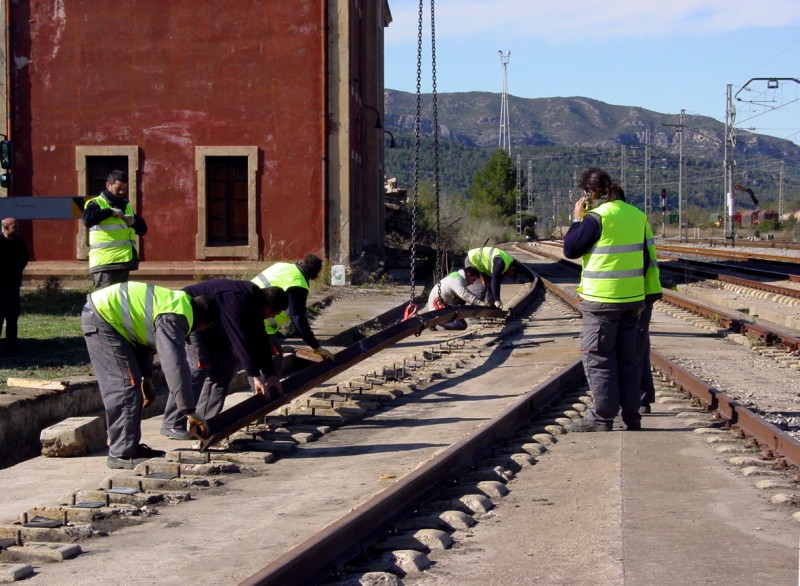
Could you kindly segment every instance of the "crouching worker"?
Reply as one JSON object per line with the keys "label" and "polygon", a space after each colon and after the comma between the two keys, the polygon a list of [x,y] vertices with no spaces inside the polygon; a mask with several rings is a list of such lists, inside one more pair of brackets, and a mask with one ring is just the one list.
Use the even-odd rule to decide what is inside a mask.
{"label": "crouching worker", "polygon": [[141,443],[141,421],[144,402],[143,392],[152,393],[152,384],[149,380],[154,353],[158,352],[162,369],[171,395],[177,403],[181,412],[187,415],[190,429],[198,437],[208,435],[204,420],[195,413],[195,402],[192,390],[192,378],[185,350],[186,339],[191,331],[204,329],[217,320],[219,311],[215,301],[205,297],[190,297],[187,293],[140,282],[126,282],[105,287],[89,295],[81,317],[83,333],[106,413],[109,453],[106,465],[113,469],[130,469],[150,458],[163,457],[165,453]]}
{"label": "crouching worker", "polygon": [[[483,302],[467,288],[479,279],[479,271],[473,267],[466,267],[458,271],[453,272],[434,285],[429,295],[426,311],[432,311],[455,305],[476,305],[491,306],[490,302]],[[468,327],[466,321],[460,317],[441,325],[446,330],[464,330]]]}

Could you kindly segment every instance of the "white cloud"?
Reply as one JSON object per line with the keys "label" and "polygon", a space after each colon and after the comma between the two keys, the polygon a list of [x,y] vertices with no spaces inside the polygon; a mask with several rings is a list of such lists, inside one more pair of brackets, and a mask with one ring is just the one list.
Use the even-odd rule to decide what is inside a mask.
{"label": "white cloud", "polygon": [[[745,0],[565,0],[553,2],[534,0],[434,0],[437,37],[453,38],[474,35],[499,35],[511,39],[522,37],[538,37],[555,43],[573,41],[575,37],[612,39],[616,36],[632,37],[649,36],[673,36],[677,34],[714,35],[754,27],[784,27],[800,23],[800,0],[770,0],[768,4]],[[394,20],[387,33],[387,42],[407,41],[417,36],[418,4],[417,0],[389,0]],[[430,0],[424,0],[423,15],[427,32],[430,19]]]}

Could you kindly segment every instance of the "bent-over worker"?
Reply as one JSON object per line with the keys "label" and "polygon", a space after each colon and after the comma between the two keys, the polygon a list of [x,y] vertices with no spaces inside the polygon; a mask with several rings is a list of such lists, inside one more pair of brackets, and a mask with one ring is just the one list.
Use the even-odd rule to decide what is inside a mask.
{"label": "bent-over worker", "polygon": [[152,385],[149,381],[154,353],[158,352],[161,365],[170,393],[179,413],[186,419],[196,435],[205,435],[204,421],[195,411],[191,374],[185,351],[185,340],[191,331],[200,331],[217,320],[218,309],[214,301],[202,296],[192,297],[184,292],[138,282],[125,282],[108,286],[89,295],[81,317],[82,329],[94,372],[97,378],[106,414],[109,449],[107,464],[112,469],[132,469],[146,459],[163,456],[164,452],[141,443],[141,421],[144,402],[152,397],[143,398],[143,392],[152,393]]}
{"label": "bent-over worker", "polygon": [[[201,295],[212,299],[219,308],[220,315],[218,324],[205,330],[192,333],[186,347],[193,378],[193,395],[197,403],[197,412],[207,420],[221,412],[233,376],[236,358],[244,370],[254,393],[276,398],[282,395],[282,388],[272,362],[272,345],[263,325],[264,319],[274,316],[287,307],[286,293],[277,287],[259,288],[249,281],[240,280],[214,279],[185,287],[183,291],[192,296]],[[184,415],[169,397],[165,410],[161,434],[172,439],[189,439],[191,435],[185,432]]]}
{"label": "bent-over worker", "polygon": [[[519,263],[510,254],[496,247],[483,247],[469,250],[465,260],[465,267],[475,267],[481,275],[486,289],[485,300],[499,309],[503,309],[503,303],[501,299],[501,282],[505,276],[515,279],[518,273]],[[489,282],[487,286],[486,282],[487,278]]]}

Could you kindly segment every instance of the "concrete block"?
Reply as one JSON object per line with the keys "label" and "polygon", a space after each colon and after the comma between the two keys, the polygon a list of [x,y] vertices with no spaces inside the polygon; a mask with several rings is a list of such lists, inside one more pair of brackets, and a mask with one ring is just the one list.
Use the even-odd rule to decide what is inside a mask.
{"label": "concrete block", "polygon": [[427,555],[415,550],[398,550],[384,553],[377,559],[368,561],[360,568],[362,571],[377,572],[385,572],[402,576],[419,573],[430,567],[431,563]]}
{"label": "concrete block", "polygon": [[82,550],[79,544],[50,543],[42,542],[27,542],[21,546],[13,546],[9,548],[9,553],[19,560],[42,562],[51,561],[61,561],[73,558],[81,554]]}
{"label": "concrete block", "polygon": [[80,456],[100,450],[106,446],[107,438],[105,419],[101,416],[89,416],[87,417],[71,417],[42,430],[40,434],[40,440],[42,444],[42,455],[46,457],[65,457]]}
{"label": "concrete block", "polygon": [[12,583],[16,581],[22,580],[32,575],[34,570],[32,566],[27,564],[18,564],[2,563],[0,566],[0,583]]}

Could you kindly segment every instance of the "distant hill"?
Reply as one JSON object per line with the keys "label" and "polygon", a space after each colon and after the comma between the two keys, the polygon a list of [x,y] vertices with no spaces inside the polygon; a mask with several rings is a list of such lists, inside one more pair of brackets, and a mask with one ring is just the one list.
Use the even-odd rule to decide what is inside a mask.
{"label": "distant hill", "polygon": [[[509,124],[513,159],[520,155],[523,174],[531,160],[536,192],[549,196],[572,189],[574,174],[591,165],[601,165],[616,177],[626,180],[628,190],[640,196],[644,186],[645,160],[645,133],[649,131],[650,177],[653,191],[676,193],[680,135],[678,131],[679,114],[664,114],[637,107],[617,106],[583,97],[529,99],[509,96]],[[485,92],[438,93],[437,111],[442,149],[440,172],[443,188],[462,192],[495,148],[499,145],[501,94]],[[753,189],[764,207],[778,199],[780,164],[784,160],[784,195],[786,203],[800,197],[800,147],[792,142],[768,136],[741,132],[737,134],[735,181]],[[686,115],[683,147],[685,180],[684,184],[690,204],[713,210],[721,207],[723,187],[724,124],[710,117]],[[393,134],[398,148],[386,150],[386,174],[408,185],[413,169],[413,139],[416,94],[386,89],[384,127]],[[433,136],[433,111],[431,93],[421,96],[421,135],[425,146],[420,168],[421,179],[429,177],[431,168],[429,139]]]}

